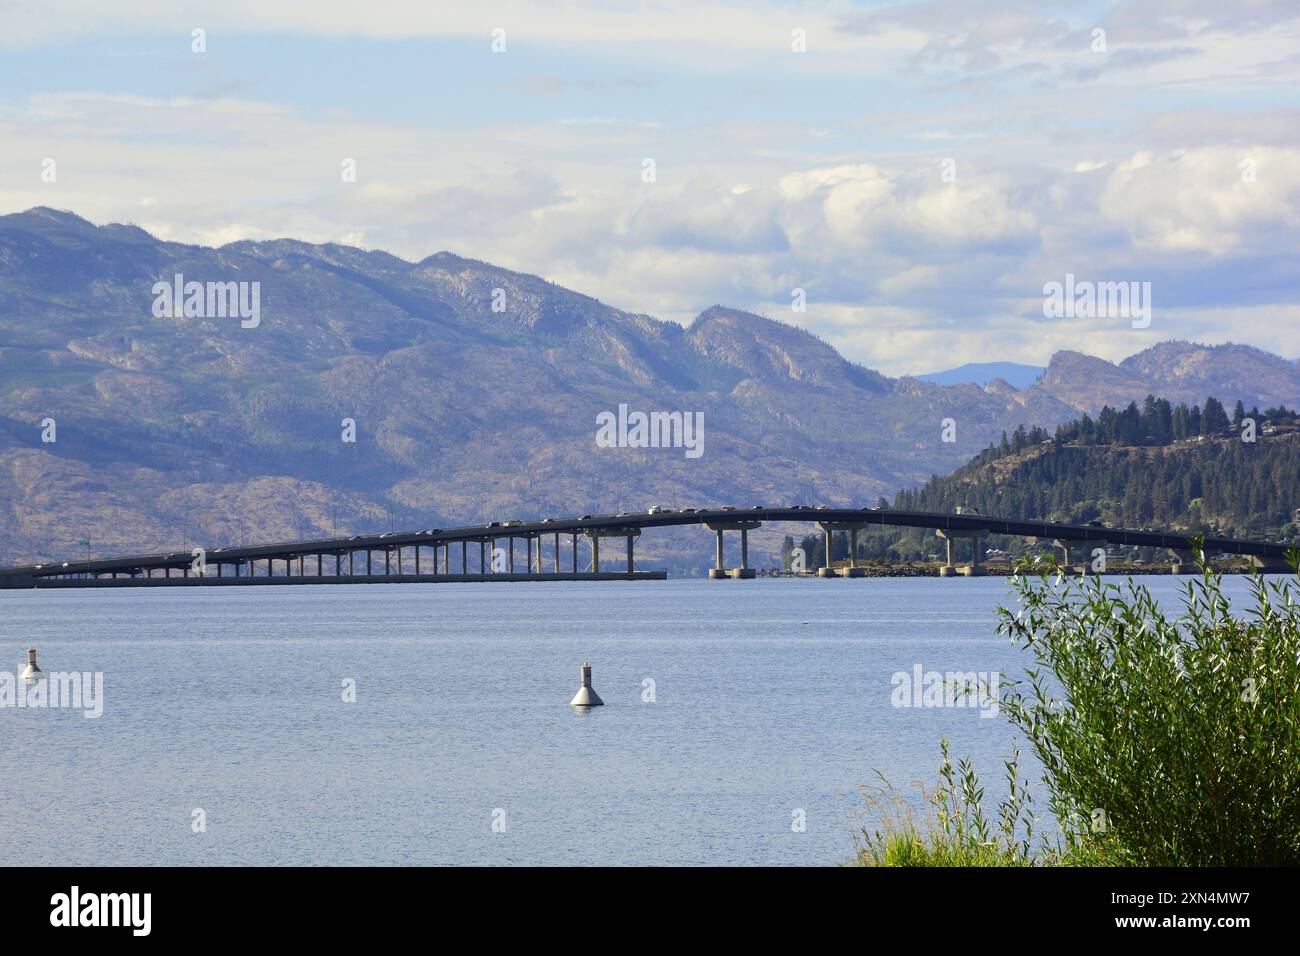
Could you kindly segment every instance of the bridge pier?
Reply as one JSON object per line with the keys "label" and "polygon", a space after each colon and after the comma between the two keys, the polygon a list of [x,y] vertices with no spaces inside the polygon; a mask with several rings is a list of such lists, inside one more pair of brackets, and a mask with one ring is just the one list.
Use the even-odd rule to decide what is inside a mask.
{"label": "bridge pier", "polygon": [[849,563],[848,568],[844,569],[846,577],[854,578],[865,576],[865,569],[856,565],[856,546],[859,527],[854,526],[849,528]]}
{"label": "bridge pier", "polygon": [[[634,572],[634,541],[641,533],[639,528],[610,528],[606,529],[586,529],[583,533],[590,539],[592,550],[592,571],[600,574],[599,557],[599,542],[602,537],[622,537],[626,539],[626,572],[630,577]],[[576,535],[575,537],[575,554],[576,552]]]}
{"label": "bridge pier", "polygon": [[[947,558],[946,565],[940,568],[939,573],[941,577],[947,577],[956,574],[964,576],[978,576],[983,573],[980,567],[980,540],[987,533],[987,529],[972,529],[966,530],[944,529],[935,529],[936,536],[944,538],[947,546]],[[971,540],[971,564],[953,567],[953,540],[958,538],[967,538]]]}
{"label": "bridge pier", "polygon": [[[856,548],[857,532],[866,526],[865,523],[831,522],[818,522],[824,534],[824,562],[822,567],[818,569],[818,576],[826,578],[841,576],[847,578],[865,577],[865,569],[858,567],[856,563]],[[849,538],[848,549],[849,557],[847,566],[837,571],[833,566],[832,551],[835,531],[847,531]]]}
{"label": "bridge pier", "polygon": [[[748,531],[762,526],[760,521],[739,519],[706,523],[705,527],[715,532],[716,540],[715,567],[709,570],[708,575],[710,579],[752,579],[756,577],[756,570],[748,566]],[[741,535],[741,555],[739,567],[729,569],[725,567],[725,553],[724,534],[725,530],[738,530]]]}
{"label": "bridge pier", "polygon": [[[1063,562],[1062,566],[1066,571],[1074,570],[1071,559],[1071,553],[1072,541],[1069,539],[1054,538],[1052,541],[1053,546],[1060,548],[1063,553]],[[1087,574],[1087,561],[1080,573]]]}

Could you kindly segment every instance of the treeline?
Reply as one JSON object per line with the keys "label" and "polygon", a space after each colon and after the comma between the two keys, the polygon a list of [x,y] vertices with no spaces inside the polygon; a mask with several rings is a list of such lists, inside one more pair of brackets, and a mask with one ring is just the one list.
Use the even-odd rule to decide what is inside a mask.
{"label": "treeline", "polygon": [[[960,505],[997,517],[1082,524],[1091,521],[1131,528],[1154,528],[1295,542],[1300,534],[1295,517],[1300,504],[1300,418],[1286,407],[1246,411],[1239,403],[1230,416],[1219,402],[1209,398],[1203,407],[1171,404],[1152,397],[1139,409],[1135,402],[1120,411],[1106,407],[1095,419],[1087,415],[1059,427],[1053,436],[1040,428],[1018,428],[949,476],[932,478],[922,487],[898,492],[892,505],[894,509],[951,513]],[[860,557],[917,560],[938,553],[939,543],[922,529],[882,529],[859,533]],[[800,542],[811,560],[821,560],[822,536],[809,535]],[[1238,429],[1245,418],[1255,419],[1256,441],[1242,441]],[[1009,548],[1023,546],[1015,539],[989,536],[988,547]],[[834,559],[847,558],[846,543],[836,539]],[[1014,455],[1018,460],[993,466]]]}
{"label": "treeline", "polygon": [[1141,408],[1134,401],[1121,410],[1105,405],[1095,419],[1085,413],[1078,419],[1059,426],[1053,435],[1037,425],[1028,429],[1022,424],[1009,436],[1003,431],[1000,442],[991,444],[965,467],[978,466],[1020,452],[1026,448],[1051,442],[1055,444],[1143,446],[1159,446],[1203,436],[1225,436],[1239,428],[1244,419],[1252,419],[1258,429],[1266,423],[1293,423],[1298,413],[1281,405],[1261,412],[1258,407],[1247,411],[1239,399],[1231,416],[1215,397],[1207,398],[1204,406],[1180,404],[1174,407],[1168,400],[1148,394]]}

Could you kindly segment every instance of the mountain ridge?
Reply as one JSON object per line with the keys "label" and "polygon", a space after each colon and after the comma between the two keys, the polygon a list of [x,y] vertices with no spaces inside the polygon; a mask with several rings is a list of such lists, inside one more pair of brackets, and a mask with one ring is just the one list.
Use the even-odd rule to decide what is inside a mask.
{"label": "mountain ridge", "polygon": [[[66,554],[82,539],[119,552],[362,531],[381,526],[429,527],[499,517],[728,502],[861,504],[957,467],[1000,433],[1026,421],[1050,427],[1075,416],[1082,403],[1117,404],[1130,396],[1096,393],[1099,369],[1117,392],[1188,375],[1202,395],[1218,363],[1243,394],[1215,393],[1224,402],[1297,404],[1300,369],[1281,379],[1276,357],[1220,347],[1208,363],[1178,349],[1130,366],[1055,356],[1043,380],[1024,390],[1002,384],[941,386],[908,377],[892,378],[845,358],[815,334],[790,323],[715,304],[686,325],[616,308],[542,278],[440,251],[413,263],[382,251],[287,239],[235,242],[214,248],[159,240],[137,226],[92,224],[71,213],[41,208],[0,217],[0,560]],[[706,452],[697,462],[668,450],[596,448],[595,415],[619,406],[706,413]],[[193,281],[258,281],[261,289],[262,323],[249,330],[233,319],[152,315],[153,284],[179,273]],[[645,550],[650,561],[700,554],[699,543],[669,537]],[[41,421],[57,421],[57,441],[42,442]],[[357,442],[342,442],[343,419],[355,422]],[[957,421],[956,442],[942,441],[944,420]]]}

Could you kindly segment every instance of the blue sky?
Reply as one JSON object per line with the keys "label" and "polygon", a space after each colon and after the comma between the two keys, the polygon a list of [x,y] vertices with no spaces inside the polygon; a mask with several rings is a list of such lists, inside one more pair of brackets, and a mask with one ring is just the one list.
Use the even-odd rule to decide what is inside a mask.
{"label": "blue sky", "polygon": [[[855,360],[893,375],[998,359],[1043,363],[1060,348],[1119,358],[1166,339],[1245,342],[1300,357],[1297,257],[1300,219],[1300,5],[1269,0],[1060,4],[937,0],[926,3],[514,3],[318,2],[128,3],[53,0],[3,4],[0,61],[0,212],[51,204],[99,222],[132,221],[163,238],[210,244],[285,236],[352,243],[416,259],[444,249],[543,276],[619,307],[685,323],[716,302],[804,324]],[[1041,287],[1069,273],[1095,281],[1152,282],[1153,322],[1143,330],[1117,318],[1044,319]],[[342,182],[342,160],[356,160],[357,182]],[[791,312],[793,289],[805,289],[807,311]],[[206,30],[206,52],[192,52],[193,29]],[[493,30],[505,30],[505,52],[492,52]],[[56,161],[54,182],[41,181],[44,160]],[[642,181],[643,160],[655,160],[654,182]]]}

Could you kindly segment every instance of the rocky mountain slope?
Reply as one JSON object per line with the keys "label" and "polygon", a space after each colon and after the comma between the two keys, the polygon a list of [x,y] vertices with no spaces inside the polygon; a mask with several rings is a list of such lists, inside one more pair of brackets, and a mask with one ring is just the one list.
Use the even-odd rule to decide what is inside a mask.
{"label": "rocky mountain slope", "polygon": [[[686,327],[623,311],[537,278],[443,252],[414,263],[377,251],[283,240],[208,248],[156,240],[133,225],[94,225],[70,213],[40,208],[0,218],[0,562],[409,527],[437,527],[480,519],[730,502],[862,504],[958,466],[1000,433],[1024,421],[1053,426],[1089,403],[1116,402],[1153,389],[1174,398],[1168,380],[1186,376],[1227,403],[1241,394],[1247,404],[1297,400],[1300,372],[1277,373],[1274,356],[1235,346],[1212,349],[1172,342],[1115,366],[1072,354],[1057,356],[1041,382],[1019,391],[1002,382],[944,387],[908,378],[891,379],[846,360],[827,344],[792,325],[716,305]],[[633,411],[702,412],[705,420],[704,454],[690,460],[681,448],[603,448],[596,444],[596,415],[622,405]],[[238,318],[157,313],[154,286],[178,274],[188,282],[258,282],[261,321],[247,329]],[[709,548],[698,536],[648,536],[642,550],[647,566],[703,561]],[[957,442],[941,441],[943,419],[957,421]],[[344,441],[345,418],[355,422],[355,442]]]}

